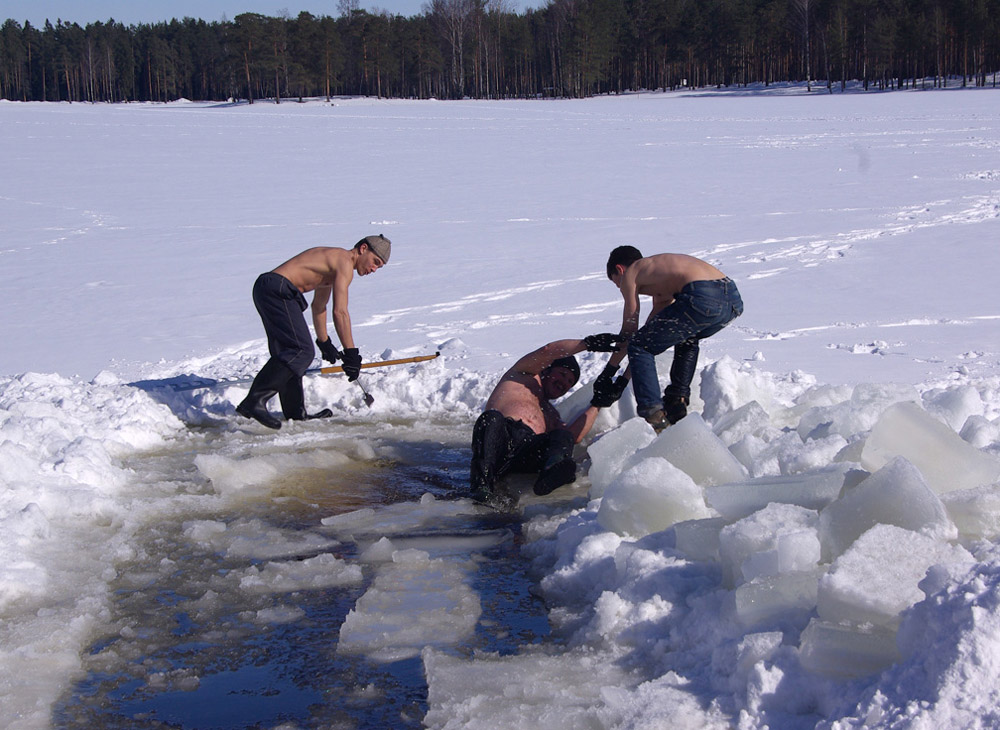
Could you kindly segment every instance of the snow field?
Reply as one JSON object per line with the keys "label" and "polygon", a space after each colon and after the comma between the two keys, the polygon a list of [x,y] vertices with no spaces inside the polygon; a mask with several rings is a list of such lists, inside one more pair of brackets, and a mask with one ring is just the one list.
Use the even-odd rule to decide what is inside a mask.
{"label": "snow field", "polygon": [[[994,309],[1000,135],[994,90],[835,95],[760,89],[726,93],[645,94],[564,102],[423,102],[353,99],[274,106],[1,104],[0,286],[7,295],[0,353],[0,719],[0,726],[17,730],[47,729],[55,705],[81,673],[136,664],[140,683],[188,691],[214,679],[196,660],[182,669],[144,665],[147,634],[174,629],[172,614],[138,606],[139,621],[113,618],[111,591],[161,584],[184,596],[210,642],[304,619],[286,594],[334,587],[360,593],[359,572],[375,578],[351,611],[344,651],[360,658],[422,657],[429,686],[428,727],[483,726],[761,728],[995,727],[1000,653],[1000,493],[994,468],[1000,449],[1000,313]],[[477,507],[459,498],[386,503],[372,497],[369,473],[413,442],[463,444],[496,379],[516,357],[550,340],[618,329],[621,301],[600,270],[610,248],[626,241],[648,251],[678,250],[712,260],[739,284],[748,312],[705,345],[690,418],[657,438],[635,415],[631,393],[600,415],[592,442],[578,452],[590,472],[549,499],[523,498],[526,547],[556,638],[507,656],[460,652],[478,613],[472,578],[483,551],[508,539],[502,530],[414,537]],[[306,403],[334,408],[335,422],[288,425],[274,434],[233,418],[246,386],[182,392],[127,387],[129,380],[253,376],[267,356],[248,292],[255,276],[309,245],[348,245],[370,232],[385,232],[395,243],[392,264],[350,290],[355,332],[367,360],[442,351],[438,362],[361,376],[376,403],[366,410],[358,387],[339,377],[309,377]],[[299,506],[312,520],[304,531],[273,525],[259,515],[224,522],[219,515],[272,502]],[[583,385],[562,404],[568,414],[585,404],[601,361],[584,357]],[[404,622],[407,601],[426,606],[425,620]],[[382,688],[365,686],[353,696],[378,699]],[[247,150],[264,150],[282,165],[269,165]],[[248,627],[230,618],[234,601]]]}

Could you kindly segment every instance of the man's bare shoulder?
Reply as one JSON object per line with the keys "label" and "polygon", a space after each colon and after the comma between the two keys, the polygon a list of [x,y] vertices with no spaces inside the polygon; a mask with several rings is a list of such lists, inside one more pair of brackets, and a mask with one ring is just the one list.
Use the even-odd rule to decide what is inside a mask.
{"label": "man's bare shoulder", "polygon": [[302,291],[309,291],[323,284],[330,284],[340,274],[350,272],[352,268],[352,259],[350,251],[337,247],[313,247],[298,254],[279,266],[274,271],[286,278]]}

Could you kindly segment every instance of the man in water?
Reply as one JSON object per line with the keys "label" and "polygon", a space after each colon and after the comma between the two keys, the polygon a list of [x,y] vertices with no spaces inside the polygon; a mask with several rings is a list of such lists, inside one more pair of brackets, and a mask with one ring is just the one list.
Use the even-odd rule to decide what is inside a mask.
{"label": "man in water", "polygon": [[[716,267],[693,256],[667,253],[645,257],[633,246],[619,246],[611,252],[607,265],[607,277],[619,288],[624,300],[623,320],[621,335],[628,339],[627,353],[638,413],[658,431],[678,421],[686,415],[690,399],[690,385],[696,371],[700,341],[715,334],[743,312],[743,302],[735,283]],[[671,347],[675,348],[669,383],[661,398],[654,356]],[[652,309],[643,326],[639,327],[639,294],[652,297]],[[621,350],[612,356],[603,376],[610,377],[617,369],[626,352]]]}
{"label": "man in water", "polygon": [[600,408],[609,406],[619,398],[627,380],[612,384],[609,379],[595,381],[595,394],[590,406],[568,425],[563,422],[552,402],[566,394],[579,381],[580,369],[574,354],[585,351],[613,352],[623,341],[615,334],[599,334],[579,340],[569,339],[552,342],[520,358],[502,377],[495,387],[474,427],[472,444],[471,485],[474,499],[508,510],[517,498],[499,490],[500,480],[509,473],[538,473],[533,489],[536,495],[544,495],[563,485],[575,481],[576,464],[572,456],[573,448],[591,429]]}
{"label": "man in water", "polygon": [[[364,276],[375,272],[388,262],[392,243],[381,235],[364,237],[351,249],[332,247],[315,247],[298,254],[272,271],[260,275],[253,286],[253,300],[263,322],[271,357],[256,376],[246,397],[236,408],[237,413],[273,429],[281,428],[281,421],[268,412],[267,403],[274,395],[278,394],[284,418],[300,420],[333,416],[329,408],[310,415],[305,410],[302,379],[315,354],[308,327],[302,314],[307,308],[305,293],[314,291],[311,308],[316,343],[325,361],[334,362],[342,358],[344,371],[351,382],[359,377],[362,359],[354,343],[348,306],[348,290],[355,273]],[[343,353],[331,342],[327,327],[327,305],[332,297],[333,325],[343,348]]]}

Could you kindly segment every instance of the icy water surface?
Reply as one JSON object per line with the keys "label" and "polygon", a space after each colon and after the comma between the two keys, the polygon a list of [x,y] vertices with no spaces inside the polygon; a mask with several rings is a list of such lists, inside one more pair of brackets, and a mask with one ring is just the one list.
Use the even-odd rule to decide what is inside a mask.
{"label": "icy water surface", "polygon": [[[520,553],[520,521],[515,517],[497,514],[463,499],[468,475],[467,429],[450,425],[427,440],[380,435],[375,458],[355,459],[340,468],[285,469],[253,497],[226,500],[224,509],[199,509],[198,495],[211,489],[198,459],[232,447],[233,436],[195,435],[181,450],[142,457],[130,465],[153,481],[175,481],[179,493],[191,493],[195,506],[147,526],[132,562],[121,566],[114,582],[113,633],[92,646],[84,664],[88,673],[58,706],[53,723],[56,728],[181,728],[188,730],[223,728],[421,728],[428,694],[418,647],[425,644],[464,655],[479,650],[512,654],[519,646],[543,640],[549,631],[543,605],[530,593],[531,581]],[[339,431],[356,431],[358,427],[341,423]],[[323,424],[332,433],[338,432],[338,424]],[[280,464],[283,453],[266,456]],[[246,437],[274,444],[258,434]],[[254,455],[262,446],[247,446]]]}

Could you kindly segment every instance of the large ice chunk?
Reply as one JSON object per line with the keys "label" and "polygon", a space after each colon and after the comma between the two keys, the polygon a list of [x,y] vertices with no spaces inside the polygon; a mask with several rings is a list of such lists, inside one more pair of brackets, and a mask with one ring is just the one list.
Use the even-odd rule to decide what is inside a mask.
{"label": "large ice chunk", "polygon": [[772,426],[769,415],[759,403],[754,400],[733,411],[720,416],[713,428],[714,433],[728,446],[732,446],[749,434],[759,437],[776,429]]}
{"label": "large ice chunk", "polygon": [[705,501],[730,522],[746,517],[772,503],[792,504],[819,511],[838,497],[849,475],[854,472],[851,464],[836,464],[813,472],[784,476],[771,476],[733,483],[707,487],[705,491]]}
{"label": "large ice chunk", "polygon": [[899,402],[918,401],[920,396],[912,385],[862,383],[855,387],[849,400],[837,404],[812,408],[803,415],[798,427],[798,431],[803,440],[825,437],[832,434],[839,434],[848,439],[859,433],[870,430],[886,409]]}
{"label": "large ice chunk", "polygon": [[1000,418],[991,421],[984,416],[970,416],[963,426],[960,432],[961,438],[975,448],[984,448],[1000,440]]}
{"label": "large ice chunk", "polygon": [[831,623],[820,619],[813,619],[802,633],[800,643],[800,659],[805,668],[817,674],[843,679],[857,678],[877,673],[901,658],[896,644],[896,631],[885,627],[869,626],[854,626]]}
{"label": "large ice chunk", "polygon": [[747,628],[763,624],[773,624],[780,621],[800,621],[802,626],[817,604],[818,582],[825,569],[814,568],[813,570],[784,573],[779,575],[757,578],[738,587],[735,591],[735,604],[737,617],[742,625]]}
{"label": "large ice chunk", "polygon": [[899,403],[886,410],[871,431],[862,453],[862,466],[872,471],[880,468],[898,456],[903,456],[919,469],[930,488],[939,494],[1000,482],[1000,459],[971,446],[946,425],[914,403]]}
{"label": "large ice chunk", "polygon": [[775,384],[768,374],[753,367],[748,363],[741,363],[729,356],[724,356],[716,362],[709,364],[700,371],[699,393],[703,403],[703,415],[706,420],[714,422],[724,414],[734,411],[751,401],[758,401],[766,411],[775,399]]}
{"label": "large ice chunk", "polygon": [[731,586],[760,577],[772,576],[787,572],[813,570],[820,559],[820,543],[817,531],[818,516],[815,511],[793,505],[771,504],[761,510],[724,528],[720,534],[720,554],[725,582]]}
{"label": "large ice chunk", "polygon": [[923,401],[927,410],[943,420],[952,430],[959,432],[971,416],[983,416],[985,409],[985,405],[977,389],[969,385],[939,390],[934,390],[924,394]]}
{"label": "large ice chunk", "polygon": [[663,458],[652,457],[644,459],[624,472],[610,484],[604,494],[597,516],[597,521],[604,529],[623,535],[638,537],[663,530],[680,521],[709,517],[710,513],[704,502],[701,490],[688,475]]}
{"label": "large ice chunk", "polygon": [[648,445],[655,439],[656,435],[651,426],[642,418],[634,418],[627,421],[617,428],[602,435],[589,446],[588,451],[591,461],[589,476],[591,483],[589,494],[592,499],[602,496],[608,485],[620,474],[629,458],[638,450]]}
{"label": "large ice chunk", "polygon": [[706,561],[719,559],[720,532],[727,523],[726,519],[719,517],[680,521],[673,526],[675,541],[674,545],[676,549],[692,560]]}
{"label": "large ice chunk", "polygon": [[993,541],[1000,537],[1000,483],[969,489],[949,492],[941,497],[949,515],[954,522],[961,536],[968,539],[985,539]]}
{"label": "large ice chunk", "polygon": [[900,612],[925,597],[918,586],[932,564],[973,563],[974,559],[967,550],[897,526],[880,524],[865,532],[833,564],[826,575],[819,581],[818,614],[820,618],[831,622],[868,623],[896,628]]}
{"label": "large ice chunk", "polygon": [[957,531],[949,519],[940,498],[928,487],[919,470],[901,456],[885,466],[822,510],[820,517],[820,530],[824,559],[831,560],[840,555],[862,534],[877,524],[890,524],[944,538],[957,536]]}
{"label": "large ice chunk", "polygon": [[689,475],[698,484],[704,486],[743,480],[746,476],[746,470],[718,437],[711,430],[699,414],[691,413],[677,423],[664,430],[652,443],[636,452],[631,462],[652,457],[662,457]]}

